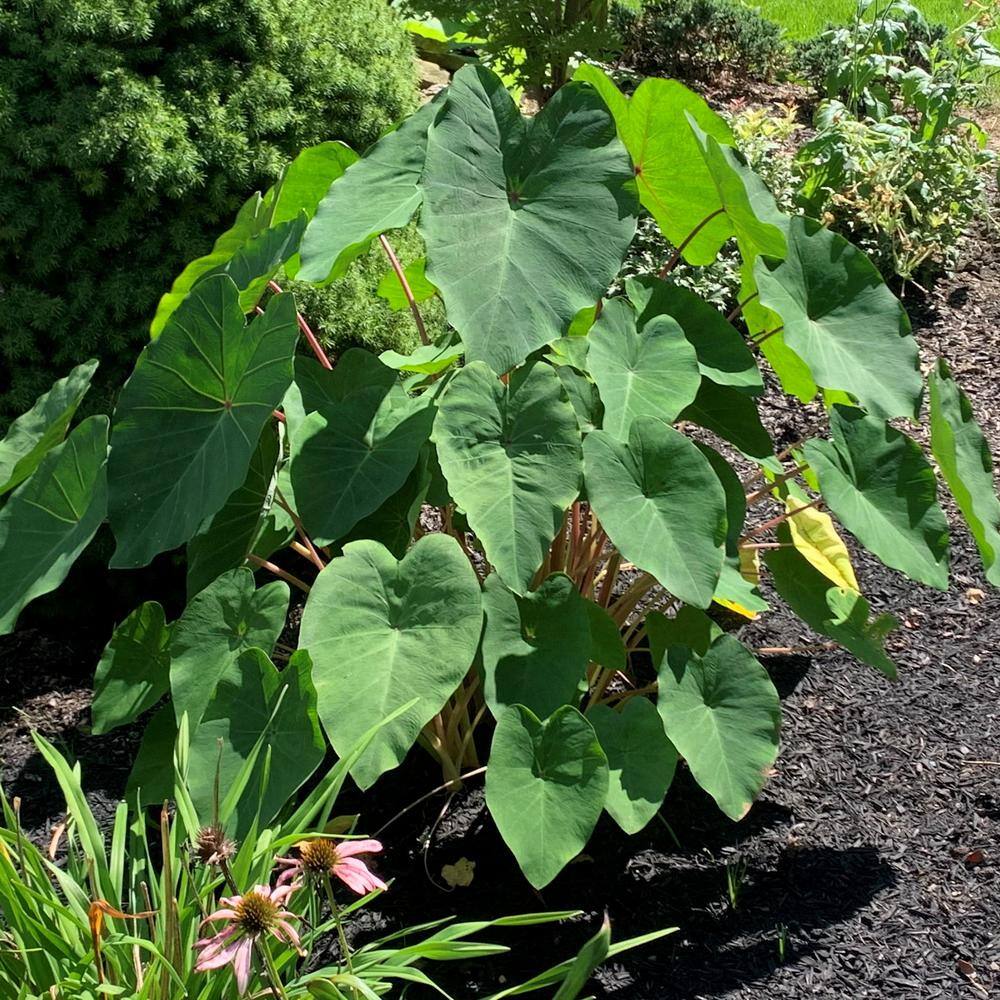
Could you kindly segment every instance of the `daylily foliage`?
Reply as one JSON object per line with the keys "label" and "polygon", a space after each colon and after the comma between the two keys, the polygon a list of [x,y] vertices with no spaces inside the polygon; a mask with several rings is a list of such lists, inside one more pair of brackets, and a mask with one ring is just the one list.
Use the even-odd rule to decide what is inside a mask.
{"label": "daylily foliage", "polygon": [[[785,216],[733,147],[727,125],[679,83],[647,80],[629,100],[597,68],[585,67],[530,121],[488,69],[465,66],[446,91],[359,157],[332,144],[302,153],[275,189],[254,200],[256,224],[187,271],[168,294],[112,421],[106,478],[104,424],[91,418],[63,439],[90,368],[55,386],[0,444],[0,468],[11,492],[0,514],[0,625],[9,630],[24,602],[57,586],[108,510],[117,545],[114,566],[133,567],[186,543],[191,604],[173,624],[154,603],[141,606],[117,630],[98,668],[95,724],[104,730],[126,723],[168,696],[148,730],[132,784],[156,801],[156,768],[186,714],[195,746],[221,746],[221,773],[237,774],[265,733],[273,749],[267,765],[250,769],[242,822],[269,821],[319,764],[327,739],[340,754],[391,715],[350,769],[365,789],[420,744],[438,758],[449,781],[485,763],[487,805],[530,882],[543,887],[584,847],[603,809],[629,833],[641,829],[659,811],[679,760],[734,821],[749,811],[778,755],[779,695],[756,656],[715,622],[722,607],[750,619],[767,610],[760,577],[811,627],[892,678],[897,671],[883,644],[895,620],[871,612],[836,522],[884,563],[931,587],[948,588],[948,530],[934,469],[915,440],[888,418],[919,418],[924,390],[906,312],[861,252],[817,223]],[[271,276],[335,281],[349,260],[415,216],[427,246],[427,260],[387,277],[379,292],[418,313],[420,300],[440,295],[453,331],[407,357],[351,351],[330,363]],[[942,362],[931,382],[932,451],[997,583],[1000,519],[988,451],[965,398]],[[705,264],[732,238],[743,258],[741,307],[728,318],[663,276],[627,282],[626,294],[607,298],[644,207],[687,261]],[[763,358],[790,395],[827,403],[830,433],[778,454],[758,413]],[[306,595],[297,653],[277,645],[290,600],[284,583],[258,587],[247,567],[277,574]],[[191,756],[193,794],[208,797],[218,755]]]}

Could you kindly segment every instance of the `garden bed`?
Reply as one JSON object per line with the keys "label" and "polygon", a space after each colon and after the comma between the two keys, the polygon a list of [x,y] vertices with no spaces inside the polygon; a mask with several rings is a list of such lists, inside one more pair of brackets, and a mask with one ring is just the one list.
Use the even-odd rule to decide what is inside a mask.
{"label": "garden bed", "polygon": [[[397,879],[390,893],[369,910],[354,933],[461,911],[466,918],[541,908],[582,908],[592,920],[607,907],[617,937],[677,924],[678,934],[600,970],[601,997],[650,998],[937,998],[988,996],[1000,981],[1000,854],[1000,656],[995,594],[986,588],[970,537],[962,530],[953,536],[955,590],[947,595],[914,586],[855,549],[859,580],[878,610],[896,610],[904,624],[889,646],[905,670],[895,686],[840,651],[765,658],[784,699],[785,728],[777,772],[745,822],[732,825],[688,779],[675,782],[662,814],[671,827],[654,822],[643,835],[628,840],[605,817],[588,851],[540,896],[531,891],[485,813],[481,785],[473,779],[437,825],[429,851],[422,849],[444,803],[439,795],[395,821],[382,835],[387,845],[381,874]],[[136,726],[99,739],[87,737],[90,672],[100,648],[96,637],[63,638],[30,628],[0,640],[0,777],[9,796],[21,796],[24,824],[43,842],[61,818],[61,799],[27,735],[33,725],[80,757],[93,808],[107,818],[125,782],[139,740]],[[945,356],[967,391],[995,451],[1000,447],[1000,412],[993,373],[1000,364],[1000,248],[985,230],[967,247],[964,270],[939,284],[927,299],[908,301],[925,357]],[[450,986],[460,998],[489,983],[467,977],[514,977],[577,945],[584,931],[572,924],[515,950],[512,960],[451,970]],[[424,757],[415,756],[362,803],[348,794],[342,809],[364,808],[360,829],[374,832],[438,776]],[[811,639],[779,605],[765,623],[746,628],[740,637],[751,646],[766,647]],[[440,869],[465,857],[477,865],[471,886],[445,891]],[[804,429],[801,412],[790,406],[773,431],[788,440]],[[735,910],[729,900],[726,868],[739,884]]]}

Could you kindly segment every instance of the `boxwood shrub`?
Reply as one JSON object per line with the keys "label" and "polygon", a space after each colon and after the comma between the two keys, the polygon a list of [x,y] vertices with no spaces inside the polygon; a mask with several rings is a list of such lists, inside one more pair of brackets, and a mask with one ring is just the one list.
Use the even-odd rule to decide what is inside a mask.
{"label": "boxwood shrub", "polygon": [[[55,374],[92,355],[102,358],[96,404],[108,407],[111,387],[148,334],[148,324],[159,297],[186,261],[206,251],[252,189],[267,187],[297,150],[326,139],[341,139],[360,151],[417,102],[410,44],[396,15],[383,0],[7,0],[0,11],[0,428],[51,382]],[[362,310],[356,321],[362,330],[374,324],[364,309],[384,311],[380,300]]]}

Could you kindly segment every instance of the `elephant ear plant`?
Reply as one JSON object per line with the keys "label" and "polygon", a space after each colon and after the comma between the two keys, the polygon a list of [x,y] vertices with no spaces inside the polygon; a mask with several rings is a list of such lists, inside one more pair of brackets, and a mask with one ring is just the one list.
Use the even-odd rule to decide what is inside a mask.
{"label": "elephant ear plant", "polygon": [[[448,89],[359,157],[335,143],[304,151],[273,190],[251,200],[209,257],[191,264],[160,303],[152,333],[110,423],[95,416],[63,436],[91,370],[77,369],[15,425],[0,449],[7,502],[0,515],[0,622],[9,630],[26,600],[53,589],[106,515],[118,542],[111,566],[130,569],[186,544],[190,603],[173,623],[155,602],[139,606],[114,633],[97,669],[93,728],[106,732],[155,707],[131,781],[143,801],[163,800],[163,768],[183,716],[191,727],[191,797],[205,811],[217,762],[224,779],[239,773],[265,732],[273,753],[254,765],[234,832],[271,820],[322,761],[328,741],[341,756],[386,718],[350,771],[365,790],[419,745],[438,759],[449,784],[485,768],[486,803],[531,884],[542,888],[584,847],[603,810],[632,834],[659,811],[679,760],[733,821],[746,815],[777,758],[781,709],[764,666],[716,621],[764,614],[760,575],[809,627],[894,679],[884,640],[897,622],[870,610],[835,522],[887,565],[930,587],[948,588],[948,530],[932,465],[901,425],[920,418],[924,387],[906,314],[862,252],[812,220],[785,216],[733,147],[728,127],[701,99],[673,81],[648,79],[628,98],[599,70],[585,66],[529,121],[489,70],[467,66]],[[448,312],[449,333],[406,356],[350,350],[331,362],[280,281],[331,282],[375,240],[386,250],[397,302],[420,318],[420,300],[436,294]],[[1000,501],[994,496],[989,452],[964,396],[942,361],[930,373],[931,446],[936,462],[979,546],[988,580],[1000,585]],[[827,431],[777,453],[758,413],[762,357],[791,397],[825,402]],[[729,317],[668,279],[676,263],[706,264],[732,239],[742,254],[742,301]],[[608,298],[643,207],[678,249],[659,276],[626,282],[624,293]],[[417,217],[427,258],[403,271],[385,234]],[[297,650],[282,642],[291,586],[304,594]]]}

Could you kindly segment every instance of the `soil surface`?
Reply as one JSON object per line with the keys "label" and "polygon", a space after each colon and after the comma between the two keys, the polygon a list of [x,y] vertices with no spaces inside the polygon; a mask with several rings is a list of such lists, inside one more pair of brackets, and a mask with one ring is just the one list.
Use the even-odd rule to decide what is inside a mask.
{"label": "soil surface", "polygon": [[[516,948],[510,957],[443,969],[440,980],[460,1000],[518,981],[574,953],[608,910],[616,939],[676,925],[675,935],[606,964],[591,991],[598,997],[634,1000],[801,1000],[922,1000],[1000,996],[1000,593],[987,587],[970,537],[954,518],[952,588],[946,595],[914,585],[863,554],[855,555],[859,581],[877,611],[895,611],[904,625],[889,644],[902,669],[895,685],[841,652],[764,658],[784,698],[783,746],[776,773],[746,820],[737,825],[725,820],[681,770],[658,821],[637,837],[625,838],[605,818],[586,852],[540,895],[530,891],[485,813],[481,783],[472,780],[441,817],[444,796],[435,796],[379,832],[388,849],[378,862],[384,876],[395,878],[391,891],[351,926],[353,937],[461,911],[463,919],[542,909],[581,909],[584,915],[564,925],[491,936]],[[29,615],[25,627],[0,641],[0,778],[8,795],[21,797],[24,826],[42,842],[61,817],[62,803],[29,738],[33,726],[81,761],[91,802],[100,820],[110,817],[139,741],[136,728],[98,739],[87,736],[90,677],[110,620],[56,639],[53,627],[32,627]],[[985,227],[970,239],[963,267],[924,297],[907,299],[927,367],[943,355],[972,400],[995,454],[1000,454],[1000,241]],[[375,796],[346,795],[340,812],[362,811],[360,829],[374,833],[440,777],[420,754],[385,779]],[[773,597],[774,612],[739,634],[753,648],[809,643],[815,638]],[[786,406],[773,429],[788,442],[808,430],[809,413]],[[476,864],[470,886],[448,890],[441,868],[464,858]]]}

